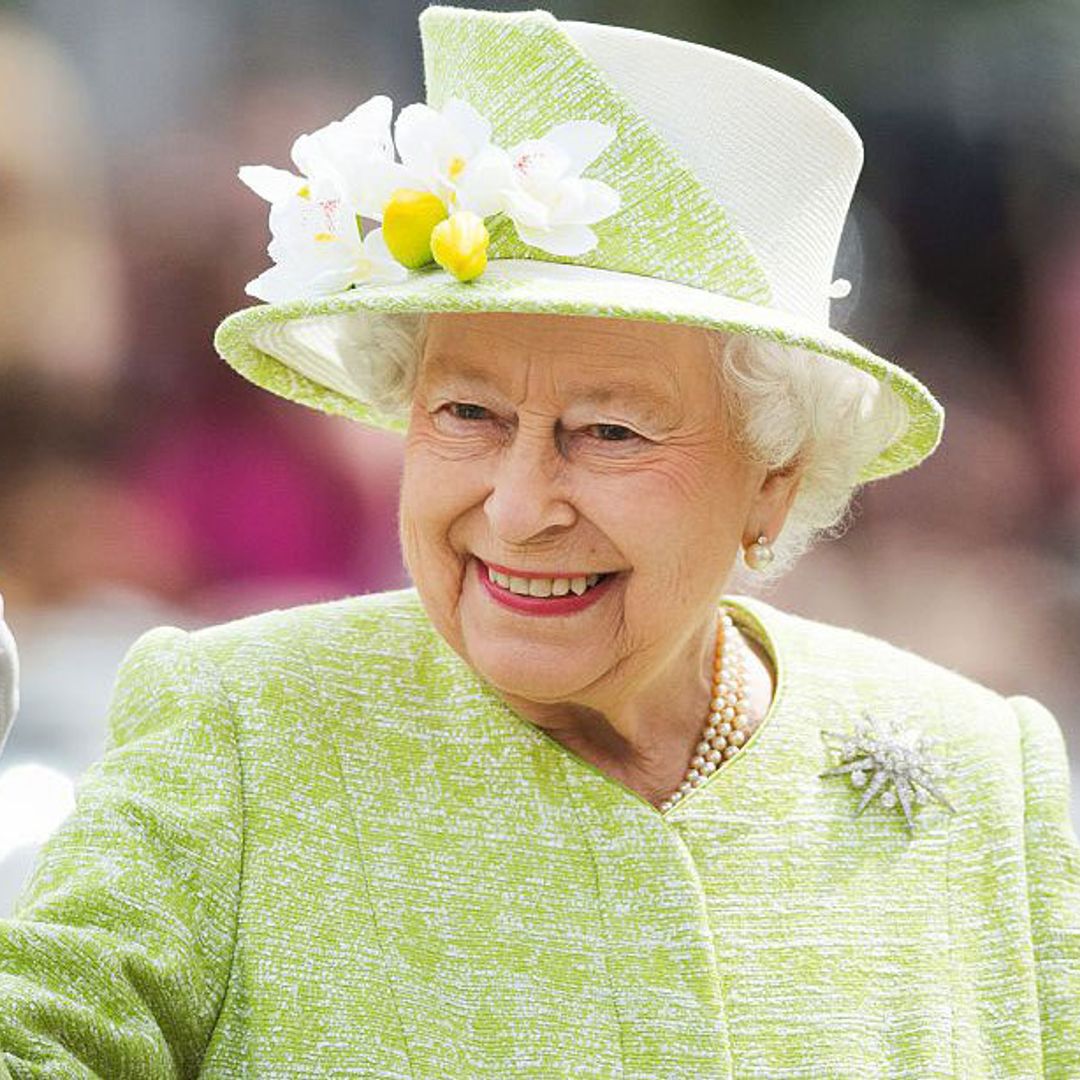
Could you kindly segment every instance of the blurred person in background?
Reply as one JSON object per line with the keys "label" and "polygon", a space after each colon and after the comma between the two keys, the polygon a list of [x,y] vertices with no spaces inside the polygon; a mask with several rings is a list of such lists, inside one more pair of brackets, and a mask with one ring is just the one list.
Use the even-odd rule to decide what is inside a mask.
{"label": "blurred person in background", "polygon": [[1080,611],[1080,198],[1063,224],[1056,243],[1048,244],[1042,263],[1034,269],[1028,320],[1029,331],[1026,356],[1033,373],[1034,398],[1042,421],[1035,432],[1046,459],[1052,504],[1062,508],[1056,520],[1049,521],[1050,536],[1069,556],[1073,572],[1073,599],[1076,611]]}
{"label": "blurred person in background", "polygon": [[120,259],[110,230],[103,165],[79,82],[55,46],[11,14],[0,16],[0,337],[0,587],[23,652],[23,721],[11,733],[0,769],[0,910],[6,910],[37,846],[71,808],[71,779],[100,754],[113,668],[136,635],[162,619],[183,618],[171,602],[184,561],[150,503],[134,494],[114,467],[133,403],[120,392],[125,313]]}
{"label": "blurred person in background", "polygon": [[188,632],[164,625],[141,637],[122,664],[109,714],[109,745],[0,930],[7,977],[0,984],[0,1044],[14,1073],[80,1066],[101,1075],[551,1075],[717,1076],[1074,1075],[1080,1067],[1080,845],[1068,819],[1068,763],[1062,731],[1047,708],[1025,693],[1007,696],[891,642],[726,591],[729,583],[778,576],[841,517],[856,487],[913,469],[936,449],[943,410],[919,379],[828,325],[837,241],[863,154],[847,119],[806,85],[739,57],[619,28],[437,6],[421,17],[430,102],[401,111],[390,140],[391,101],[380,96],[293,144],[293,171],[249,166],[240,176],[270,203],[273,266],[247,286],[265,304],[234,313],[218,328],[217,348],[239,373],[282,398],[406,435],[399,532],[414,587],[278,609]]}

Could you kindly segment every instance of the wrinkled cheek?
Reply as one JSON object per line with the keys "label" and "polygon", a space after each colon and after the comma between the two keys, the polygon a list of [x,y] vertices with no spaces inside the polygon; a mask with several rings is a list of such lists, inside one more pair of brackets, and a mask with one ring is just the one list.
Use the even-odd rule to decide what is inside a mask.
{"label": "wrinkled cheek", "polygon": [[424,483],[422,470],[415,468],[407,471],[403,479],[399,504],[399,534],[404,564],[415,581],[419,584],[430,568],[443,531],[439,518],[439,508],[429,496],[428,486]]}
{"label": "wrinkled cheek", "polygon": [[419,546],[419,532],[415,523],[410,514],[403,499],[399,505],[398,535],[403,564],[411,578],[415,581],[417,577],[417,569],[420,557]]}
{"label": "wrinkled cheek", "polygon": [[411,575],[413,575],[413,566],[416,554],[416,538],[417,534],[412,512],[414,497],[410,489],[411,483],[408,472],[403,476],[399,491],[398,508],[398,533],[403,563]]}
{"label": "wrinkled cheek", "polygon": [[399,536],[404,564],[416,585],[430,592],[436,590],[443,592],[460,590],[462,558],[455,550],[452,540],[452,530],[464,507],[464,502],[456,496],[457,486],[451,477],[444,476],[436,466],[422,460],[407,461],[402,483],[399,504]]}

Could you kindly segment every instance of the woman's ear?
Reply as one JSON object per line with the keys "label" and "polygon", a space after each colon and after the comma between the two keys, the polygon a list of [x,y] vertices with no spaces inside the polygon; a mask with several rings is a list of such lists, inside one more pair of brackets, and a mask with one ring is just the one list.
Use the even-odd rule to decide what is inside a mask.
{"label": "woman's ear", "polygon": [[785,465],[768,471],[762,481],[748,521],[754,524],[753,534],[744,543],[752,543],[763,534],[773,541],[781,531],[804,475],[803,464],[798,458]]}

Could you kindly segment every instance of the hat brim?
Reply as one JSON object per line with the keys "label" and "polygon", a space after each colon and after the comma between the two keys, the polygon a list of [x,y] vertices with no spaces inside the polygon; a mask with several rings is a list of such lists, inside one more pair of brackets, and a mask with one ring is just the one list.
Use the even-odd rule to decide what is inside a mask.
{"label": "hat brim", "polygon": [[833,357],[863,370],[895,391],[907,410],[909,422],[905,431],[860,472],[859,482],[877,480],[913,468],[933,452],[941,438],[945,411],[928,389],[910,373],[834,329],[792,314],[696,288],[651,277],[568,264],[526,259],[493,259],[478,278],[464,284],[437,267],[412,272],[400,283],[366,284],[323,298],[249,307],[228,315],[215,332],[214,347],[233,369],[259,386],[292,401],[388,430],[404,430],[404,421],[381,413],[359,397],[349,369],[357,360],[341,350],[342,317],[368,312],[386,314],[505,312],[594,316],[686,324],[752,335]]}

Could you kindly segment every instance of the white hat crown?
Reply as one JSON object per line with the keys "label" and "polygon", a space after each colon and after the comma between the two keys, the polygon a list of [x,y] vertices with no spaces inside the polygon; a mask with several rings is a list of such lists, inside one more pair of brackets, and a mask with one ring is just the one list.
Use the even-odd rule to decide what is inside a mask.
{"label": "white hat crown", "polygon": [[842,231],[863,161],[863,143],[850,121],[823,96],[797,80],[765,66],[721,50],[634,29],[581,22],[560,22],[560,27],[672,147],[727,211],[761,264],[772,290],[772,306],[827,324],[832,274]]}
{"label": "white hat crown", "polygon": [[[504,13],[431,6],[420,17],[429,104],[439,107],[452,97],[464,98],[489,117],[504,142],[542,135],[547,126],[568,119],[601,121],[616,127],[619,136],[589,172],[621,193],[624,209],[597,229],[602,241],[597,251],[575,263],[642,274],[703,288],[828,326],[832,273],[840,237],[863,160],[862,142],[850,121],[824,97],[797,80],[753,61],[710,47],[624,27],[558,20],[544,10]],[[511,242],[497,242],[492,255],[505,259],[537,256]]]}

